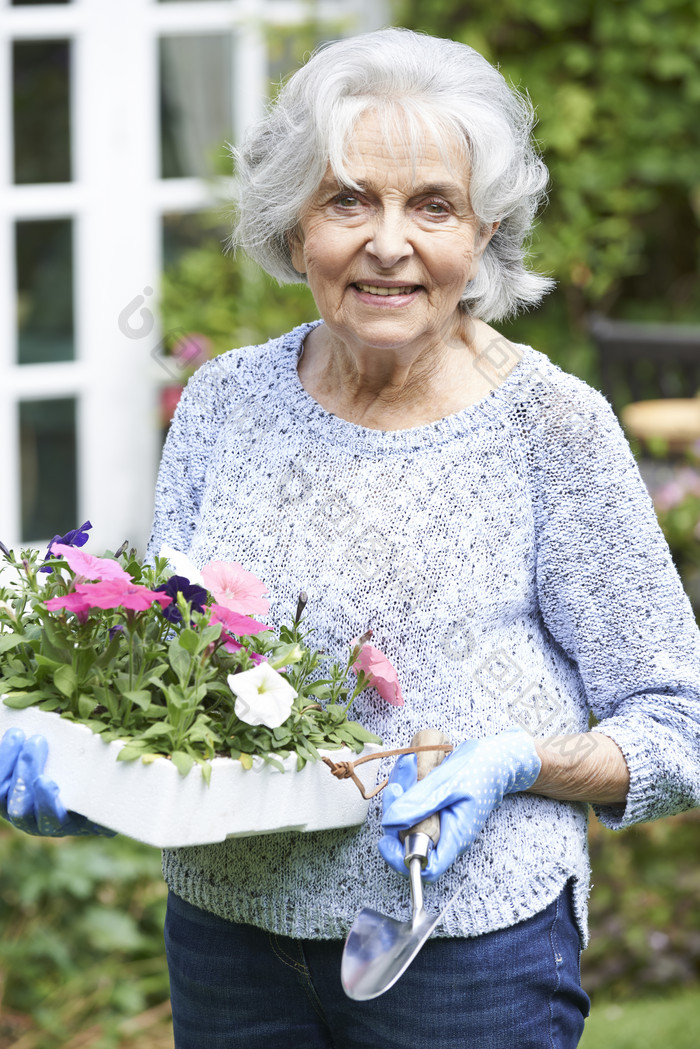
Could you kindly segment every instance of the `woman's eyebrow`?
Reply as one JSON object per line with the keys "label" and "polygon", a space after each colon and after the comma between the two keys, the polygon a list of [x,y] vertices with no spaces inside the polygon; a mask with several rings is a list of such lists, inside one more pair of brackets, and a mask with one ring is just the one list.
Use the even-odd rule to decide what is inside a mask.
{"label": "woman's eyebrow", "polygon": [[416,186],[412,195],[429,195],[431,194],[443,196],[466,196],[464,189],[456,182],[444,182],[440,183],[428,183]]}
{"label": "woman's eyebrow", "polygon": [[[421,183],[411,186],[409,195],[409,199],[431,195],[435,195],[457,199],[466,203],[470,203],[468,194],[458,181],[450,182],[431,182]],[[342,182],[333,177],[328,177],[321,182],[318,189],[318,193],[357,192],[373,195],[378,191],[373,184],[361,179],[356,180],[354,185]]]}

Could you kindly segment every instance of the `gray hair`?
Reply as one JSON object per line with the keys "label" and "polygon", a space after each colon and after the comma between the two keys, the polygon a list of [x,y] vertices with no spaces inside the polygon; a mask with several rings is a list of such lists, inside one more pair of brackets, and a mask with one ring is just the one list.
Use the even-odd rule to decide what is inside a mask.
{"label": "gray hair", "polygon": [[[345,169],[347,150],[357,121],[366,111],[375,110],[396,134],[398,109],[415,157],[428,128],[451,165],[467,164],[472,210],[485,227],[500,222],[484,253],[476,277],[467,285],[460,303],[467,312],[486,321],[500,320],[538,302],[554,282],[525,268],[525,243],[548,181],[548,173],[531,140],[535,117],[529,98],[508,85],[502,75],[484,57],[467,45],[394,27],[322,46],[287,82],[264,118],[248,130],[240,149],[233,151],[239,185],[239,199],[231,245],[242,249],[280,282],[302,282],[305,278],[292,266],[289,238],[330,165],[335,175],[346,185],[354,186]],[[467,144],[464,156],[454,157],[454,139]]]}

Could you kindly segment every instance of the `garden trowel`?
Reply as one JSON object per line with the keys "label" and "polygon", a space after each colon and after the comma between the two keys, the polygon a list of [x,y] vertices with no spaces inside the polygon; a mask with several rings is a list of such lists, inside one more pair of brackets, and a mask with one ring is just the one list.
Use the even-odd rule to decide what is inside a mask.
{"label": "garden trowel", "polygon": [[[392,987],[404,972],[440,921],[452,901],[438,915],[432,915],[423,910],[422,871],[425,867],[431,844],[437,844],[440,833],[439,815],[435,813],[401,835],[405,849],[405,862],[409,869],[412,915],[410,921],[402,922],[367,908],[362,909],[353,923],[345,945],[341,963],[341,980],[344,991],[353,1000],[367,1000],[377,997]],[[419,781],[439,764],[445,755],[444,749],[417,753],[417,772]],[[415,734],[410,746],[433,746],[450,743],[449,739],[438,730],[428,729]]]}

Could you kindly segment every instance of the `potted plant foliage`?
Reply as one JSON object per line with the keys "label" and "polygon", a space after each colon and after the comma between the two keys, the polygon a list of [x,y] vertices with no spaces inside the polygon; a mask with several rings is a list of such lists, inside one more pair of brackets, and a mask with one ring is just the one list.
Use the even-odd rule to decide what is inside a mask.
{"label": "potted plant foliage", "polygon": [[12,725],[49,738],[49,763],[44,771],[59,783],[63,804],[97,822],[155,845],[177,846],[222,840],[232,834],[252,834],[290,828],[309,830],[362,823],[368,806],[360,794],[334,779],[319,760],[324,753],[348,751],[348,757],[378,749],[379,739],[348,716],[354,698],[371,684],[395,705],[403,702],[394,669],[369,642],[371,631],[350,643],[346,662],[325,666],[324,656],[311,646],[302,620],[306,598],[302,593],[292,621],[275,633],[254,616],[266,613],[265,585],[237,563],[212,562],[199,572],[183,555],[166,547],[150,566],[125,547],[97,558],[84,550],[91,524],[53,539],[45,556],[32,549],[17,555],[3,547],[4,563],[0,585],[0,733]]}

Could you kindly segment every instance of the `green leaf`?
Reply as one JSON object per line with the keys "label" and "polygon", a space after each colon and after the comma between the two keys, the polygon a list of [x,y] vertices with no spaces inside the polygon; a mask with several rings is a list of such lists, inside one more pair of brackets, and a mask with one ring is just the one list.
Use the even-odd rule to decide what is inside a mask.
{"label": "green leaf", "polygon": [[56,660],[45,655],[46,654],[37,653],[34,657],[38,666],[54,670],[64,665],[63,661]]}
{"label": "green leaf", "polygon": [[171,756],[173,762],[182,775],[188,775],[194,764],[194,759],[188,754],[182,751],[174,751]]}
{"label": "green leaf", "polygon": [[76,676],[71,665],[63,664],[55,671],[54,678],[54,683],[61,694],[70,699],[74,695],[77,684]]}
{"label": "green leaf", "polygon": [[142,734],[142,739],[148,739],[170,735],[173,731],[171,726],[162,722],[158,722],[149,726]]}
{"label": "green leaf", "polygon": [[151,693],[146,690],[129,690],[122,693],[123,697],[128,701],[136,705],[145,711],[150,707],[151,701]]}
{"label": "green leaf", "polygon": [[[90,728],[93,733],[101,735],[104,740],[108,728],[107,724],[98,718],[87,718],[84,722],[85,725]],[[110,732],[111,738],[116,738],[116,732]]]}
{"label": "green leaf", "polygon": [[214,641],[218,640],[222,632],[222,624],[218,623],[219,624],[213,624],[208,626],[201,631],[201,651]]}
{"label": "green leaf", "polygon": [[191,658],[187,651],[180,644],[178,638],[174,638],[170,643],[168,647],[168,656],[170,664],[181,683],[185,683],[189,678],[191,662]]}
{"label": "green leaf", "polygon": [[199,715],[187,734],[188,741],[192,743],[197,742],[202,742],[211,746],[212,751],[214,742],[218,738],[211,727],[209,720],[206,716]]}
{"label": "green leaf", "polygon": [[117,632],[102,653],[96,658],[96,665],[101,668],[106,667],[114,660],[123,644],[123,638],[120,632]]}
{"label": "green leaf", "polygon": [[42,618],[41,628],[45,637],[54,648],[60,650],[62,644],[65,643],[65,638],[61,636],[57,630],[55,621],[50,614]]}
{"label": "green leaf", "polygon": [[89,719],[93,711],[97,705],[97,702],[94,697],[81,693],[78,699],[78,712],[81,719]]}
{"label": "green leaf", "polygon": [[365,743],[381,743],[381,739],[357,722],[349,721],[343,727],[357,741]]}
{"label": "green leaf", "polygon": [[327,698],[330,695],[329,682],[325,681],[320,681],[304,689],[305,695],[323,699]]}
{"label": "green leaf", "polygon": [[3,698],[4,705],[12,709],[24,709],[39,704],[44,694],[40,692],[20,692],[10,693]]}
{"label": "green leaf", "polygon": [[272,765],[277,768],[280,772],[284,772],[285,768],[282,762],[279,759],[269,754],[265,755],[265,759],[266,763]]}
{"label": "green leaf", "polygon": [[179,636],[179,645],[192,655],[197,654],[200,649],[200,637],[195,631],[190,628],[186,628]]}
{"label": "green leaf", "polygon": [[313,761],[320,760],[320,756],[314,744],[307,739],[298,739],[296,742],[296,747],[297,753],[302,755],[305,759]]}
{"label": "green leaf", "polygon": [[166,686],[164,690],[164,694],[167,700],[168,705],[177,710],[181,710],[188,706],[188,698],[183,688],[179,685]]}
{"label": "green leaf", "polygon": [[16,674],[3,679],[3,686],[7,686],[14,689],[22,689],[35,683],[34,679],[26,675],[20,675]]}
{"label": "green leaf", "polygon": [[300,661],[304,656],[303,650],[298,643],[279,646],[275,648],[274,655],[268,659],[269,664],[274,670],[287,665],[292,665]]}
{"label": "green leaf", "polygon": [[142,756],[143,750],[131,744],[122,747],[117,756],[117,761],[122,761],[127,762],[134,761]]}
{"label": "green leaf", "polygon": [[0,633],[0,653],[6,652],[28,641],[28,638],[22,635],[7,633]]}
{"label": "green leaf", "polygon": [[41,710],[53,712],[56,711],[63,713],[65,709],[65,702],[55,697],[48,697],[37,704]]}
{"label": "green leaf", "polygon": [[165,688],[165,683],[161,677],[154,673],[152,673],[147,678],[144,683],[153,687],[161,691]]}

